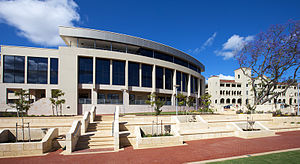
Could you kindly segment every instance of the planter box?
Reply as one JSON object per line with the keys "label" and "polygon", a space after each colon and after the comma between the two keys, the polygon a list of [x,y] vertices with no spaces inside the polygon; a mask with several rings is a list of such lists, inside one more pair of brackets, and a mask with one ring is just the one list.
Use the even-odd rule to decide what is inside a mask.
{"label": "planter box", "polygon": [[[140,126],[142,127],[137,126],[135,129],[136,137],[136,143],[137,144],[133,145],[135,149],[150,148],[161,147],[165,147],[174,146],[183,145],[183,140],[181,136],[174,130],[174,126],[172,125],[163,125],[163,129],[161,129],[161,125],[156,125],[152,126]],[[151,134],[153,133],[160,134],[161,130],[162,130],[164,134],[167,131],[169,131],[173,136],[150,137],[142,137],[142,133],[147,134]]]}
{"label": "planter box", "polygon": [[270,130],[264,126],[258,121],[256,121],[253,126],[254,129],[260,129],[257,131],[246,131],[242,130],[247,128],[247,122],[242,122],[232,123],[236,129],[235,134],[238,137],[247,139],[250,138],[257,138],[264,137],[275,136],[275,131]]}

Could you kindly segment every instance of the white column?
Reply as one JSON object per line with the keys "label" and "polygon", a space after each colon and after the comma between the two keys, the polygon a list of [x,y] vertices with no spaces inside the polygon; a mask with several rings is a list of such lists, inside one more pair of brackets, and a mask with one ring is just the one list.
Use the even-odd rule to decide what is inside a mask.
{"label": "white column", "polygon": [[139,87],[142,87],[142,65],[140,62],[139,67]]}
{"label": "white column", "polygon": [[128,91],[128,60],[126,60],[125,67],[125,86]]}
{"label": "white column", "polygon": [[110,60],[110,85],[112,85],[112,81],[113,75],[112,71],[113,69],[112,60]]}
{"label": "white column", "polygon": [[156,66],[154,63],[152,71],[152,93],[155,93],[156,89]]}
{"label": "white column", "polygon": [[96,89],[91,89],[91,95],[92,103],[93,105],[97,105],[97,89],[95,88]]}
{"label": "white column", "polygon": [[173,89],[173,92],[171,102],[172,100],[172,106],[175,106],[176,104],[176,86],[175,88],[176,82],[176,74],[177,70],[174,70],[173,75],[173,87],[172,85]]}
{"label": "white column", "polygon": [[163,68],[163,89],[165,89],[165,68]]}
{"label": "white column", "polygon": [[[27,84],[27,72],[28,68],[27,70],[28,64],[27,65],[28,61],[27,63],[28,58],[29,57],[25,56],[25,67],[24,72],[25,70],[24,75],[24,84]],[[3,59],[2,58],[2,60],[3,60]],[[2,73],[2,75],[3,75],[3,74]]]}
{"label": "white column", "polygon": [[48,58],[48,64],[47,77],[47,84],[50,84],[50,58]]}
{"label": "white column", "polygon": [[96,89],[96,58],[94,55],[93,60],[93,88]]}
{"label": "white column", "polygon": [[188,97],[191,96],[191,74],[188,74],[188,87],[187,85],[188,89],[187,87],[188,94],[187,95]]}

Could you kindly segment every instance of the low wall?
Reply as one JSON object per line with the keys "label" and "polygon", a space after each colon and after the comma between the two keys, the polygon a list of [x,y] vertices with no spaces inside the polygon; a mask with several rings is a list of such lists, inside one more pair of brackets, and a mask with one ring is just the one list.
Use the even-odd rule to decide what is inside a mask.
{"label": "low wall", "polygon": [[2,129],[4,130],[0,130],[0,143],[10,142],[11,141],[15,141],[15,138],[13,134],[7,129]]}
{"label": "low wall", "polygon": [[[59,134],[61,135],[65,135],[69,130],[74,120],[81,120],[82,118],[82,116],[70,116],[66,117],[24,117],[24,122],[30,122],[30,127],[33,128],[58,128],[59,130]],[[12,131],[14,131],[16,127],[16,121],[20,126],[21,124],[21,118],[15,117],[0,117],[0,129],[9,129]]]}
{"label": "low wall", "polygon": [[66,152],[68,153],[72,153],[75,148],[76,145],[79,138],[81,134],[81,121],[79,120],[75,121],[74,121],[70,130],[67,134],[66,137]]}
{"label": "low wall", "polygon": [[247,118],[248,116],[250,120],[251,119],[253,118],[255,120],[271,120],[273,116],[272,117],[272,113],[267,113],[269,114],[238,114],[238,118],[241,119],[247,120]]}
{"label": "low wall", "polygon": [[84,133],[87,131],[90,121],[90,115],[91,115],[89,111],[85,112],[85,113],[82,120],[81,132]]}
{"label": "low wall", "polygon": [[[182,145],[183,143],[183,139],[178,133],[174,131],[174,125],[168,125],[172,128],[170,128],[170,133],[174,135],[173,136],[169,136],[153,137],[147,137],[143,138],[141,134],[141,128],[145,133],[146,134],[151,134],[152,132],[152,126],[145,126],[139,127],[141,126],[136,126],[135,130],[136,140],[135,145],[133,145],[135,149],[149,148],[160,147],[175,146]],[[158,129],[158,131],[161,131],[161,126],[156,127],[155,125],[154,128],[154,129]],[[164,132],[167,129],[163,129]],[[162,127],[165,128],[165,126]]]}
{"label": "low wall", "polygon": [[58,135],[58,129],[56,128],[51,128],[46,134],[42,140],[43,141],[37,142],[26,142],[6,143],[1,143],[0,146],[0,157],[14,156],[31,155],[41,155],[44,153],[49,152],[52,148],[53,141]]}
{"label": "low wall", "polygon": [[96,106],[92,106],[90,112],[90,122],[94,122],[95,121],[96,113]]}

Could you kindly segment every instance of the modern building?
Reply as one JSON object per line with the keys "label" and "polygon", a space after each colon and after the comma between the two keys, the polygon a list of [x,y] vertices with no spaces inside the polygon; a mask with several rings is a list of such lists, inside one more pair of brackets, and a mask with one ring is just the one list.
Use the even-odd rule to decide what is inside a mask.
{"label": "modern building", "polygon": [[0,107],[1,111],[6,111],[12,107],[9,105],[15,101],[14,90],[23,89],[29,90],[30,94],[30,100],[32,103],[30,111],[31,114],[52,114],[52,111],[49,99],[51,96],[51,90],[56,89],[61,89],[65,94],[63,98],[67,101],[63,106],[63,114],[74,115],[82,114],[93,105],[97,105],[97,113],[113,113],[116,105],[121,105],[121,112],[142,112],[151,111],[151,108],[145,104],[149,94],[154,93],[161,99],[165,99],[166,103],[162,110],[174,110],[175,102],[176,85],[180,85],[177,90],[187,96],[195,97],[196,101],[204,93],[205,85],[205,79],[200,73],[206,70],[203,64],[191,56],[179,50],[159,43],[144,39],[127,35],[105,31],[82,28],[68,27],[59,27],[59,34],[67,46],[61,46],[56,49],[50,49],[26,47],[6,46],[1,46],[1,58],[0,103]]}
{"label": "modern building", "polygon": [[[233,80],[227,80],[221,79],[217,76],[211,76],[208,80],[207,88],[206,92],[212,96],[211,98],[212,104],[211,102],[212,107],[220,111],[224,110],[224,107],[233,109],[237,110],[239,109],[246,110],[246,104],[253,104],[254,98],[252,87],[249,83],[251,79],[245,75],[244,75],[243,71],[239,68],[234,71],[235,75]],[[289,109],[293,109],[297,104],[297,86],[292,86],[287,89],[286,93],[280,95],[276,98],[269,102],[261,106],[258,106],[257,110],[268,111],[279,109],[285,104],[289,106]],[[286,84],[281,84],[276,86],[275,92],[279,92],[286,88]],[[251,69],[247,68],[249,69],[245,69],[246,74],[251,75]],[[258,88],[260,84],[255,84]]]}

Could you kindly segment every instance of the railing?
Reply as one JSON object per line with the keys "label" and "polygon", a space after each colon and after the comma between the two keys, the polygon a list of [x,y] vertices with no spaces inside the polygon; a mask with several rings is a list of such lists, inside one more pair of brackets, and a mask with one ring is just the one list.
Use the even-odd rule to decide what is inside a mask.
{"label": "railing", "polygon": [[67,133],[66,138],[66,149],[67,153],[72,153],[73,149],[74,150],[78,140],[81,134],[81,121],[79,120],[75,120],[73,123],[71,128],[69,132]]}
{"label": "railing", "polygon": [[129,104],[132,105],[146,105],[146,100],[130,100]]}
{"label": "railing", "polygon": [[92,106],[90,112],[90,122],[94,122],[96,115],[96,106]]}
{"label": "railing", "polygon": [[123,100],[117,99],[97,99],[97,104],[123,104]]}
{"label": "railing", "polygon": [[88,126],[90,122],[90,115],[91,115],[90,111],[86,111],[82,120],[82,125],[81,130],[84,134],[87,130]]}
{"label": "railing", "polygon": [[79,104],[91,104],[91,99],[89,98],[79,98]]}

